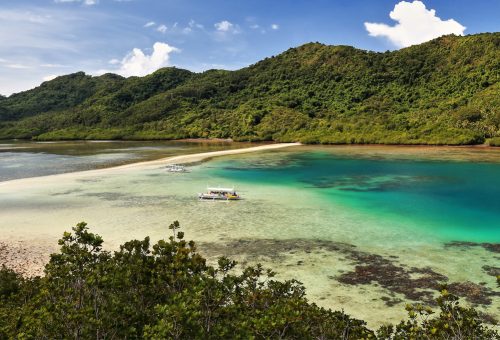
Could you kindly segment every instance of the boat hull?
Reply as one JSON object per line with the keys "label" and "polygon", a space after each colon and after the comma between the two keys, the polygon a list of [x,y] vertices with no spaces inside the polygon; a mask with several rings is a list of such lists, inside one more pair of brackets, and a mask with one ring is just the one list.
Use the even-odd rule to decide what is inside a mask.
{"label": "boat hull", "polygon": [[203,194],[199,194],[198,198],[201,200],[219,200],[224,201],[239,200],[242,199],[238,196],[231,196],[215,195]]}

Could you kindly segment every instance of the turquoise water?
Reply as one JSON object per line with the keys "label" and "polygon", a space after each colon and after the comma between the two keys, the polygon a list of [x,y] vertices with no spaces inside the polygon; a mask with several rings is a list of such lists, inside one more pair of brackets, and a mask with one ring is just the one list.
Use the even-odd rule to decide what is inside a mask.
{"label": "turquoise water", "polygon": [[[309,299],[325,307],[344,310],[353,316],[365,319],[374,327],[388,321],[397,322],[405,316],[404,304],[418,302],[413,296],[423,290],[436,295],[437,284],[435,277],[445,277],[449,284],[461,285],[462,299],[491,316],[500,316],[500,297],[495,276],[498,266],[500,232],[500,149],[354,146],[299,146],[280,150],[228,156],[188,165],[188,173],[169,173],[161,166],[116,170],[85,176],[63,176],[17,183],[0,182],[0,242],[37,250],[36,254],[41,260],[57,248],[57,240],[63,232],[82,220],[88,222],[91,230],[103,236],[107,248],[112,249],[131,239],[141,239],[148,235],[154,240],[169,236],[168,224],[178,219],[187,238],[197,241],[201,253],[215,263],[217,256],[226,255],[242,264],[260,263],[277,271],[279,279],[297,279],[305,285]],[[234,186],[244,199],[236,202],[199,201],[196,195],[208,186]],[[374,273],[370,282],[365,282],[363,275],[355,276],[359,265]],[[92,150],[92,158],[110,152],[108,145],[100,151]],[[483,242],[449,245],[450,241]],[[488,301],[473,300],[476,295],[486,297]],[[53,172],[66,172],[64,165]]]}
{"label": "turquoise water", "polygon": [[250,156],[239,159],[214,161],[213,174],[226,179],[230,182],[242,183],[247,186],[278,185],[302,188],[315,195],[321,200],[366,213],[377,218],[381,224],[397,221],[399,226],[403,225],[410,229],[417,228],[441,241],[449,241],[500,242],[500,162],[442,161],[417,157],[366,157],[352,156],[332,151],[308,150],[301,152],[281,152],[271,159],[260,159]]}

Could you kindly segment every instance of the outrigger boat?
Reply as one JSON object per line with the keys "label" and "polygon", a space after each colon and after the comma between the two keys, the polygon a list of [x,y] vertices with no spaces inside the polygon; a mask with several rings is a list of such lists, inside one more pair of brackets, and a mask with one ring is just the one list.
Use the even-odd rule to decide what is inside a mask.
{"label": "outrigger boat", "polygon": [[201,200],[240,200],[241,198],[236,192],[234,188],[223,188],[211,187],[207,187],[207,193],[199,193],[197,197]]}
{"label": "outrigger boat", "polygon": [[184,166],[176,164],[170,164],[172,165],[168,165],[165,167],[168,172],[188,172],[188,170]]}

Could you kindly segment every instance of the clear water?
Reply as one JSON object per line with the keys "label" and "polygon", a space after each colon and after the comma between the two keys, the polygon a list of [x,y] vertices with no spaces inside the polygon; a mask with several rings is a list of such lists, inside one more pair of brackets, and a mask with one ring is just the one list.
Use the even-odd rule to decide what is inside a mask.
{"label": "clear water", "polygon": [[408,229],[415,228],[428,235],[443,241],[452,240],[482,242],[500,242],[500,159],[487,162],[473,162],[460,160],[446,161],[414,157],[398,158],[392,154],[388,157],[369,158],[336,153],[334,150],[312,150],[282,153],[279,159],[275,157],[266,162],[256,156],[247,156],[241,159],[213,161],[213,175],[225,178],[230,182],[237,182],[247,186],[281,185],[305,190],[323,203],[346,207],[378,218],[381,223],[404,225]]}
{"label": "clear water", "polygon": [[[342,308],[352,315],[366,319],[372,327],[388,321],[396,322],[405,316],[404,303],[415,301],[376,282],[353,285],[340,282],[339,277],[354,270],[360,262],[353,258],[354,254],[341,249],[354,249],[363,254],[378,255],[404,269],[427,268],[447,277],[449,283],[469,281],[486,289],[492,294],[490,303],[476,305],[480,310],[494,316],[500,315],[500,299],[495,279],[485,268],[499,267],[500,255],[481,245],[454,247],[445,246],[452,241],[500,243],[500,150],[475,148],[329,147],[303,146],[287,149],[217,158],[200,164],[190,165],[190,173],[167,173],[162,167],[129,170],[86,177],[67,177],[12,187],[0,186],[0,241],[24,243],[53,251],[61,233],[82,220],[88,222],[93,231],[102,235],[111,249],[128,240],[150,235],[153,240],[169,236],[168,223],[178,219],[188,238],[200,243],[200,251],[211,259],[224,254],[246,264],[260,262],[277,271],[282,279],[297,278],[305,284],[310,299],[323,306],[338,309]],[[200,202],[195,197],[208,185],[235,186],[245,200],[236,202]],[[388,298],[396,300],[391,307],[385,302]]]}
{"label": "clear water", "polygon": [[32,177],[103,168],[135,162],[144,161],[183,154],[214,151],[248,146],[248,143],[209,142],[197,141],[85,141],[41,142],[19,141],[0,141],[0,181]]}

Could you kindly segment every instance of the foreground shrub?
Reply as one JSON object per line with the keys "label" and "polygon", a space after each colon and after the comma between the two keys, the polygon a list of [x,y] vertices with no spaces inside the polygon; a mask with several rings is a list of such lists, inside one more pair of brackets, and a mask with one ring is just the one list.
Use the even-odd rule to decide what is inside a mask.
{"label": "foreground shrub", "polygon": [[500,147],[500,137],[494,137],[496,138],[491,138],[489,141],[489,145],[492,146]]}
{"label": "foreground shrub", "polygon": [[[129,338],[174,339],[186,339],[229,338],[234,339],[265,338],[322,339],[376,339],[376,333],[367,328],[365,321],[354,319],[342,312],[327,310],[307,301],[304,288],[299,282],[292,280],[282,282],[274,279],[274,273],[259,265],[245,268],[237,274],[232,272],[237,263],[224,257],[219,259],[217,267],[207,265],[205,259],[198,254],[195,243],[185,241],[177,221],[170,226],[173,235],[167,240],[161,240],[152,246],[148,237],[142,241],[134,240],[126,243],[113,253],[102,250],[103,238],[88,231],[85,223],[78,224],[71,233],[65,233],[60,241],[61,251],[52,255],[42,278],[25,279],[3,266],[0,270],[0,338],[115,339]],[[475,310],[460,307],[455,297],[444,291],[439,303],[442,312],[435,318],[428,318],[432,311],[421,307],[409,307],[410,319],[397,325],[381,327],[377,337],[388,339],[425,338],[488,339],[499,335],[483,326]]]}

